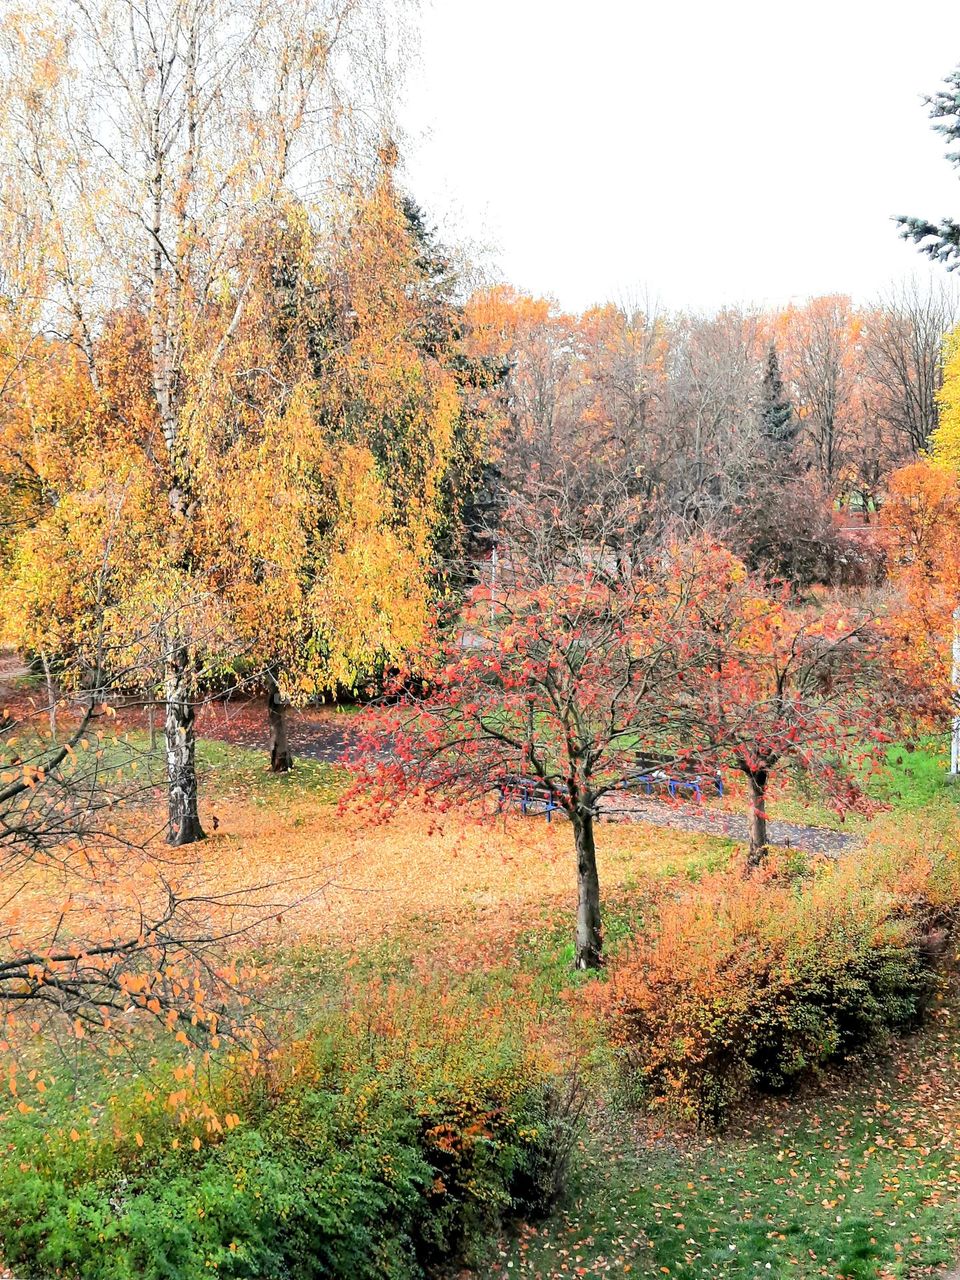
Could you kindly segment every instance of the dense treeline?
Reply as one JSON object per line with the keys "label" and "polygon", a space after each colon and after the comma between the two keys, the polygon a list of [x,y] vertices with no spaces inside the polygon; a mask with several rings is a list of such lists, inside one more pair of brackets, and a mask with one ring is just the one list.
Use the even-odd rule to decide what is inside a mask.
{"label": "dense treeline", "polygon": [[890,472],[924,452],[937,427],[944,340],[960,315],[952,290],[903,287],[871,307],[856,307],[845,297],[824,297],[777,312],[730,308],[709,316],[671,314],[642,307],[602,306],[572,317],[552,304],[497,288],[470,301],[476,341],[510,364],[506,403],[509,422],[501,441],[500,465],[507,485],[517,485],[534,470],[545,478],[571,467],[587,494],[603,472],[626,476],[657,537],[667,529],[712,530],[749,562],[801,583],[868,580],[877,570],[862,539],[843,535],[845,526],[872,522]]}

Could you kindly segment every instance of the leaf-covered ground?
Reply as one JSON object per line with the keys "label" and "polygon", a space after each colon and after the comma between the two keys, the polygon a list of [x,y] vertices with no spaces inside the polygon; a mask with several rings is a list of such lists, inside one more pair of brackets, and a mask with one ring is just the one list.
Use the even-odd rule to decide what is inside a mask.
{"label": "leaf-covered ground", "polygon": [[[834,1080],[794,1101],[774,1100],[750,1117],[749,1124],[717,1138],[652,1130],[611,1100],[599,1109],[581,1153],[581,1179],[572,1201],[549,1222],[523,1226],[484,1275],[677,1277],[686,1280],[764,1276],[861,1280],[938,1274],[960,1249],[960,1014],[949,1000],[924,1034],[896,1045],[893,1058],[867,1064],[860,1074]],[[211,838],[199,847],[168,855],[186,881],[222,891],[255,883],[261,908],[283,896],[276,912],[261,911],[257,942],[278,961],[275,974],[292,993],[341,980],[344,963],[384,973],[410,960],[479,975],[518,975],[532,1008],[557,1007],[557,995],[570,986],[569,937],[575,891],[570,831],[566,824],[510,815],[481,825],[472,814],[431,815],[404,809],[385,824],[373,824],[367,814],[337,808],[344,776],[330,765],[305,760],[286,778],[269,775],[261,753],[209,740],[202,744],[204,819]],[[597,832],[601,875],[607,900],[607,937],[612,944],[641,920],[648,889],[670,876],[692,876],[731,857],[733,842],[640,824],[603,824]],[[903,808],[946,797],[939,764],[909,753],[901,782]],[[162,815],[159,793],[125,819],[144,831]],[[37,883],[30,902],[40,908],[45,886]],[[61,896],[54,892],[45,909],[60,910]]]}
{"label": "leaf-covered ground", "polygon": [[[198,880],[211,873],[222,890],[256,881],[280,885],[296,905],[284,913],[283,934],[286,944],[320,939],[363,946],[418,922],[478,931],[487,939],[512,936],[516,930],[575,903],[575,868],[569,824],[513,815],[480,823],[472,813],[435,816],[416,810],[401,810],[385,823],[372,823],[366,813],[340,810],[326,798],[288,784],[282,805],[274,803],[272,779],[263,790],[250,790],[240,778],[229,790],[224,786],[216,803],[217,830],[204,845]],[[601,880],[610,892],[727,861],[733,842],[709,836],[662,830],[640,823],[602,825],[597,840]]]}
{"label": "leaf-covered ground", "polygon": [[[114,912],[136,911],[152,890],[146,878],[157,871],[135,853],[142,840],[158,851],[162,874],[184,895],[234,895],[223,909],[232,928],[254,920],[253,940],[264,951],[319,945],[362,950],[404,932],[416,932],[442,963],[477,967],[505,962],[520,933],[557,916],[572,922],[576,894],[572,835],[568,823],[512,813],[500,816],[474,811],[435,814],[407,807],[379,822],[361,807],[339,808],[346,777],[336,766],[302,759],[290,775],[271,775],[262,753],[218,741],[203,740],[198,751],[202,778],[201,817],[209,839],[174,851],[163,845],[162,756],[146,751],[147,741],[134,733],[90,743],[103,756],[98,766],[107,773],[121,760],[134,795],[129,807],[117,812],[116,825],[133,840],[120,854],[123,865],[106,881],[120,901]],[[637,824],[608,824],[597,832],[601,879],[609,895],[727,862],[735,846],[730,840]],[[72,919],[106,910],[104,877],[83,866],[69,879],[56,865],[26,868],[19,898],[24,921],[40,931],[63,916],[62,932],[68,935]],[[130,774],[130,739],[137,749],[136,772]],[[216,906],[195,908],[217,917]]]}
{"label": "leaf-covered ground", "polygon": [[870,1084],[856,1083],[856,1072],[827,1081],[798,1100],[771,1100],[738,1129],[717,1137],[679,1136],[649,1130],[615,1109],[600,1114],[583,1149],[582,1182],[573,1202],[546,1224],[527,1225],[503,1248],[496,1275],[539,1278],[622,1276],[692,1280],[762,1276],[859,1280],[939,1274],[960,1250],[960,1028],[955,1004],[940,1009],[930,1029],[897,1045],[891,1059],[859,1065]]}

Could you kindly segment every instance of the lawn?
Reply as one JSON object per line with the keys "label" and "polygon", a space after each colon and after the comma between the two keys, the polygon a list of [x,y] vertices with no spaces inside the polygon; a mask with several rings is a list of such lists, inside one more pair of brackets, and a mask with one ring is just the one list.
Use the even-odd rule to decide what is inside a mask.
{"label": "lawn", "polygon": [[[935,802],[960,804],[960,788],[955,787],[949,776],[949,742],[945,739],[926,738],[915,744],[895,744],[888,749],[884,762],[879,768],[864,773],[861,780],[868,799],[881,808],[912,815]],[[783,769],[771,784],[768,800],[768,815],[771,819],[838,830],[862,832],[868,828],[873,815],[850,811],[844,817],[823,801],[814,778]],[[723,807],[734,812],[745,812],[749,804],[744,782],[729,770],[725,775],[726,792]]]}
{"label": "lawn", "polygon": [[[585,1147],[581,1183],[574,1201],[545,1226],[527,1225],[503,1247],[498,1275],[525,1275],[545,1280],[567,1276],[705,1277],[841,1277],[857,1280],[921,1275],[953,1260],[960,1246],[960,1012],[955,1004],[942,1007],[930,1029],[898,1045],[894,1057],[829,1080],[797,1100],[770,1100],[735,1131],[712,1137],[657,1132],[612,1104],[599,1114]],[[872,1083],[858,1085],[854,1075],[866,1076]]]}
{"label": "lawn", "polygon": [[[302,760],[289,776],[270,775],[262,752],[206,740],[200,746],[206,843],[175,855],[185,884],[222,891],[252,885],[251,904],[272,902],[281,883],[289,899],[242,945],[269,966],[263,1006],[295,1012],[302,1024],[341,993],[344,978],[416,984],[425,973],[463,980],[491,1000],[520,998],[538,1025],[552,1022],[559,1053],[578,1057],[593,1100],[571,1198],[546,1222],[518,1224],[477,1275],[686,1277],[776,1276],[869,1278],[920,1275],[953,1259],[960,1245],[960,1009],[949,996],[926,1032],[898,1044],[895,1055],[828,1080],[796,1100],[770,1099],[722,1136],[659,1129],[623,1101],[600,1039],[571,1041],[570,994],[586,979],[572,973],[573,852],[568,824],[512,814],[481,821],[474,815],[435,815],[405,807],[380,824],[361,809],[339,806],[346,776],[335,767]],[[635,824],[602,824],[597,833],[608,949],[642,928],[665,884],[692,880],[729,862],[734,846],[729,841]],[[877,784],[894,810],[887,823],[954,797],[937,752],[897,750]],[[125,820],[139,831],[157,830],[162,813],[151,787],[161,763],[141,735],[131,734],[140,776],[150,783]],[[103,742],[100,767],[112,767],[124,756],[124,743]],[[33,883],[34,904],[41,907],[42,887]]]}
{"label": "lawn", "polygon": [[[201,817],[209,838],[201,844],[163,853],[163,870],[184,893],[235,893],[258,923],[253,936],[258,949],[274,951],[313,945],[359,948],[412,932],[421,952],[432,949],[453,964],[466,952],[464,938],[473,938],[484,963],[502,963],[519,935],[563,920],[561,950],[569,945],[575,899],[573,838],[567,823],[513,813],[434,813],[403,806],[383,822],[355,805],[340,806],[348,775],[337,767],[303,759],[285,776],[270,773],[263,751],[202,739],[197,753],[201,774]],[[598,831],[600,875],[612,900],[674,875],[690,876],[727,862],[734,847],[732,841],[707,835],[669,831],[639,824],[604,824]],[[124,826],[136,839],[162,847],[163,818],[162,755],[137,731],[104,736],[78,751],[74,770],[122,777],[113,784],[128,795]],[[19,900],[40,928],[50,923],[73,887],[73,911],[95,912],[102,906],[81,883],[71,887],[55,866],[45,875],[31,866]],[[613,938],[618,930],[614,908],[608,926]],[[61,930],[69,932],[69,913]]]}

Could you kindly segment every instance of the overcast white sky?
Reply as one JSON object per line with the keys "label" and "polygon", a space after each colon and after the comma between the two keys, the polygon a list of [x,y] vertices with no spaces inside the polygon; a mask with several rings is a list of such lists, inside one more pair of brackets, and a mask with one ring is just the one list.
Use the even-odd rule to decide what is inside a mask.
{"label": "overcast white sky", "polygon": [[934,13],[885,0],[579,0],[427,0],[422,16],[421,57],[409,87],[407,180],[416,197],[440,227],[488,246],[500,277],[577,309],[599,300],[649,293],[669,307],[711,308],[730,302],[777,303],[835,291],[867,299],[892,280],[933,271],[896,233],[891,214],[960,215],[960,180],[943,157],[945,141],[932,132],[922,100],[960,60],[960,6],[946,5]]}

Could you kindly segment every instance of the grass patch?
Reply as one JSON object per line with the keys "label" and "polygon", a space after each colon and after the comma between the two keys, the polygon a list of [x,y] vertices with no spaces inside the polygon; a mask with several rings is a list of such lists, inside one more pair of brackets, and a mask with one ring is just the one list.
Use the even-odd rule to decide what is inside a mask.
{"label": "grass patch", "polygon": [[[876,771],[864,777],[865,790],[870,798],[897,812],[914,814],[931,805],[945,803],[956,805],[960,799],[960,789],[955,786],[949,775],[949,744],[946,737],[929,737],[914,744],[896,743],[887,750],[884,764]],[[862,814],[850,813],[841,818],[834,809],[825,804],[812,779],[806,774],[789,774],[783,790],[773,795],[768,806],[771,819],[838,830],[863,831],[871,820]]]}
{"label": "grass patch", "polygon": [[[444,969],[443,953],[450,940],[450,922],[424,916],[357,951],[336,944],[308,943],[275,952],[254,953],[250,958],[256,965],[269,964],[272,972],[271,988],[261,994],[269,1004],[275,995],[281,996],[284,1007],[296,1011],[297,1020],[303,1025],[341,999],[345,972],[352,982],[411,983],[421,974]],[[475,953],[475,963],[458,977],[477,998],[521,998],[528,1008],[549,1016],[566,1009],[566,994],[596,978],[574,969],[573,923],[567,906],[545,911],[541,919],[504,935],[499,956]],[[642,928],[651,908],[649,893],[636,889],[610,897],[604,909],[604,945],[610,956]],[[475,923],[482,932],[482,920]]]}
{"label": "grass patch", "polygon": [[[287,798],[312,798],[321,803],[336,803],[348,784],[348,774],[344,768],[308,758],[298,758],[293,770],[279,774],[270,771],[265,751],[214,739],[200,738],[197,742],[197,764],[202,795],[207,794],[240,796],[254,804],[281,807]],[[144,786],[159,787],[165,784],[166,770],[162,734],[152,751],[146,731],[129,730],[116,734],[105,732],[88,735],[86,747],[78,747],[70,774],[83,777],[94,769],[116,781],[117,770],[123,770],[130,791]],[[17,748],[22,752],[41,739],[20,735]]]}
{"label": "grass patch", "polygon": [[285,796],[314,797],[319,803],[336,803],[348,784],[348,773],[344,768],[304,757],[297,758],[294,768],[290,772],[278,774],[270,771],[265,752],[211,739],[201,739],[198,743],[198,763],[203,783],[245,795],[254,803],[270,805],[282,803]]}
{"label": "grass patch", "polygon": [[878,775],[873,793],[879,799],[900,811],[915,812],[932,803],[945,801],[956,804],[960,794],[949,774],[950,752],[947,739],[929,738],[913,746],[896,744],[887,752],[887,768]]}
{"label": "grass patch", "polygon": [[856,1280],[906,1276],[953,1261],[960,1246],[960,1160],[955,1130],[960,1116],[960,1045],[955,1010],[941,1014],[935,1027],[902,1045],[895,1064],[868,1070],[876,1084],[863,1088],[834,1078],[827,1089],[792,1103],[771,1101],[741,1132],[708,1140],[670,1139],[634,1129],[629,1115],[609,1109],[585,1145],[579,1186],[572,1204],[542,1227],[526,1227],[505,1247],[504,1274],[538,1277],[629,1275],[647,1280],[700,1280],[768,1275],[809,1280],[825,1276]]}

